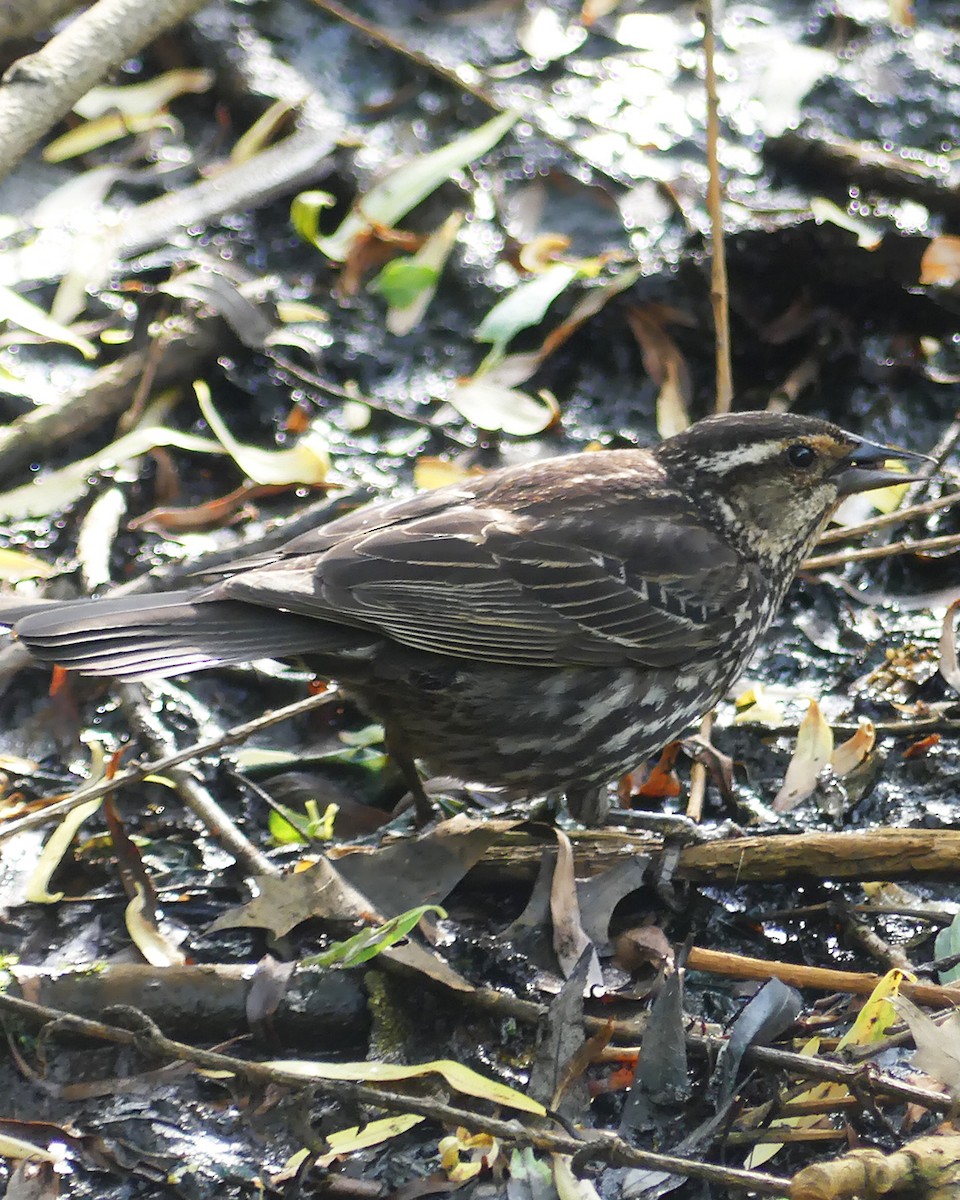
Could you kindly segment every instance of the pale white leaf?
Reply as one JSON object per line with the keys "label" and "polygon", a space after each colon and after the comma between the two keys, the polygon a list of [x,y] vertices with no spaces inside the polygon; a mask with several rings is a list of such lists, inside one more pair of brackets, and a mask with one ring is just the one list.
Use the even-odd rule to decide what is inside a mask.
{"label": "pale white leaf", "polygon": [[390,228],[452,175],[491,149],[517,121],[520,114],[510,111],[496,116],[486,123],[435,151],[417,157],[392,172],[358,201],[333,235],[316,239],[315,244],[320,251],[335,262],[345,261],[356,238],[368,232],[375,226]]}

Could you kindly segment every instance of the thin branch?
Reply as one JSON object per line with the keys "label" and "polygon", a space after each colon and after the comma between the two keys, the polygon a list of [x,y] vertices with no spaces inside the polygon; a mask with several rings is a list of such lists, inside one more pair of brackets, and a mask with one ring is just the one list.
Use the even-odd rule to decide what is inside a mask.
{"label": "thin branch", "polygon": [[712,0],[704,0],[700,14],[704,27],[703,40],[707,105],[707,150],[708,172],[707,206],[711,222],[711,300],[714,318],[716,346],[716,389],[715,412],[728,413],[732,406],[733,388],[730,351],[729,308],[719,156],[720,127],[715,62],[716,40]]}
{"label": "thin branch", "polygon": [[[233,820],[191,770],[182,765],[173,764],[164,772],[171,779],[183,803],[199,819],[210,836],[235,858],[244,870],[253,875],[280,875],[279,870],[243,833]],[[169,756],[174,753],[174,738],[159,718],[157,708],[150,703],[152,695],[147,684],[127,681],[118,686],[121,703],[131,729],[147,744],[151,753]]]}
{"label": "thin branch", "polygon": [[956,549],[960,544],[960,533],[922,539],[907,539],[880,546],[845,551],[813,557],[804,561],[801,565],[802,571],[816,571],[843,565],[854,562],[881,559],[907,553]]}
{"label": "thin branch", "polygon": [[140,1032],[91,1020],[7,995],[1,995],[0,1008],[36,1024],[55,1021],[59,1028],[103,1041],[134,1047],[142,1052],[190,1063],[211,1070],[226,1071],[257,1083],[312,1091],[352,1104],[361,1104],[391,1112],[415,1113],[451,1127],[462,1126],[476,1133],[486,1132],[507,1142],[577,1157],[579,1163],[589,1159],[659,1171],[773,1196],[787,1195],[790,1180],[761,1173],[635,1149],[616,1135],[598,1135],[588,1140],[557,1131],[525,1113],[522,1119],[503,1120],[439,1102],[427,1097],[393,1093],[364,1084],[315,1078],[268,1063],[257,1063],[206,1050],[167,1038],[146,1020]]}
{"label": "thin branch", "polygon": [[294,718],[330,703],[339,696],[334,688],[324,693],[312,696],[233,727],[223,733],[152,761],[136,763],[112,777],[81,788],[67,797],[51,804],[38,811],[10,821],[0,826],[0,841],[26,830],[38,827],[60,817],[86,801],[107,795],[133,783],[140,782],[149,775],[162,773],[186,761],[219,751],[225,747],[243,742],[255,733],[279,723]]}
{"label": "thin branch", "polygon": [[16,167],[20,161],[81,98],[114,69],[149,45],[158,35],[174,27],[203,6],[206,0],[155,0],[147,5],[141,0],[100,0],[47,42],[42,49],[15,62],[4,75],[0,89],[0,179]]}
{"label": "thin branch", "polygon": [[[703,805],[708,779],[708,768],[706,764],[698,759],[693,762],[690,769],[690,782],[686,810],[686,815],[691,821],[699,822],[702,818]],[[716,717],[715,711],[710,711],[702,719],[699,731],[699,736],[705,743],[710,744]]]}
{"label": "thin branch", "polygon": [[[691,947],[686,964],[692,969],[719,975],[728,978],[764,980],[775,978],[791,986],[859,995],[870,995],[882,979],[875,973],[845,971],[835,968],[823,968],[753,957],[698,947]],[[902,986],[902,993],[919,1004],[933,1006],[955,1005],[960,997],[960,989],[943,985],[905,982]]]}
{"label": "thin branch", "polygon": [[953,492],[940,498],[904,507],[866,520],[858,524],[845,527],[839,527],[828,530],[819,539],[818,546],[866,536],[880,529],[950,508],[960,503],[960,492]]}

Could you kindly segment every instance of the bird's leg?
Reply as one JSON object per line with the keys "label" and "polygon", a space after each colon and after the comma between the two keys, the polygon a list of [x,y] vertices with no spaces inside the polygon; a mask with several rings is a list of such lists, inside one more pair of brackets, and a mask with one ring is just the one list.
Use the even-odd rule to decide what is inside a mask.
{"label": "bird's leg", "polygon": [[582,785],[569,787],[565,791],[566,805],[571,817],[585,826],[594,827],[603,825],[609,816],[610,806],[608,791],[605,785]]}
{"label": "bird's leg", "polygon": [[386,724],[384,741],[387,754],[400,772],[408,788],[414,804],[417,826],[425,826],[435,817],[435,810],[425,791],[414,760],[410,754],[403,739],[390,724]]}

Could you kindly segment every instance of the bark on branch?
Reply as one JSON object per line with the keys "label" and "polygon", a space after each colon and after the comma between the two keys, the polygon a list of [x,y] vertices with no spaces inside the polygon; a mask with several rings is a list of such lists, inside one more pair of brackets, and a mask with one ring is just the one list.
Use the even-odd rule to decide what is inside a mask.
{"label": "bark on branch", "polygon": [[155,0],[147,5],[141,0],[100,0],[51,39],[41,50],[14,63],[0,81],[0,179],[9,173],[32,148],[69,111],[78,100],[113,69],[148,45],[161,33],[173,27],[202,7],[207,0]]}

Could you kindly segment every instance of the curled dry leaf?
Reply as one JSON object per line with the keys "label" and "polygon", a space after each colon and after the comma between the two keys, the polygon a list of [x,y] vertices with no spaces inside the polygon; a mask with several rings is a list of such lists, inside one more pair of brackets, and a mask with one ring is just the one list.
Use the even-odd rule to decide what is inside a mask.
{"label": "curled dry leaf", "polygon": [[419,490],[430,490],[460,482],[469,477],[482,473],[482,469],[467,467],[458,462],[433,456],[421,456],[415,464],[413,473],[414,483]]}
{"label": "curled dry leaf", "polygon": [[454,387],[447,397],[448,402],[467,420],[479,429],[503,432],[516,437],[534,436],[553,426],[559,420],[559,407],[555,398],[544,390],[536,398],[527,393],[499,382],[502,368],[509,371],[514,358],[527,356],[509,356],[491,370]]}
{"label": "curled dry leaf", "polygon": [[913,1057],[913,1065],[942,1084],[954,1100],[960,1099],[960,1011],[955,1010],[942,1022],[935,1021],[904,996],[898,996],[892,1002],[898,1014],[907,1024],[914,1039],[916,1048]]}
{"label": "curled dry leaf", "polygon": [[873,749],[876,739],[875,726],[868,718],[860,717],[858,724],[858,729],[851,737],[833,750],[830,759],[830,764],[838,777],[843,777],[852,771],[864,761]]}
{"label": "curled dry leaf", "polygon": [[88,92],[74,104],[73,112],[89,121],[113,112],[128,117],[148,115],[159,111],[175,98],[187,94],[200,94],[209,90],[214,81],[213,72],[202,69],[175,69],[161,74],[141,83],[124,85],[97,87]]}
{"label": "curled dry leaf", "polygon": [[27,579],[46,579],[56,574],[56,567],[21,551],[8,548],[0,548],[0,578],[3,582],[14,583]]}
{"label": "curled dry leaf", "polygon": [[949,235],[942,235],[931,239],[924,251],[921,259],[919,281],[920,285],[933,285],[947,288],[952,287],[960,280],[960,237]]}
{"label": "curled dry leaf", "polygon": [[776,727],[784,724],[785,719],[782,709],[771,697],[762,684],[756,684],[736,697],[735,701],[736,715],[734,719],[735,724],[760,723]]}
{"label": "curled dry leaf", "polygon": [[830,762],[833,749],[833,732],[826,721],[816,700],[811,700],[807,712],[799,726],[795,750],[787,769],[784,781],[773,803],[774,810],[778,812],[789,812],[815,791],[820,773]]}
{"label": "curled dry leaf", "polygon": [[627,313],[628,324],[640,347],[645,370],[652,380],[660,389],[657,401],[657,429],[661,436],[666,438],[682,431],[690,424],[688,405],[691,392],[691,382],[688,367],[677,345],[665,328],[668,321],[690,323],[683,314],[661,305],[649,304],[641,306],[631,306]]}
{"label": "curled dry leaf", "polygon": [[318,484],[325,482],[329,466],[326,439],[318,430],[312,430],[304,434],[289,448],[269,451],[240,442],[234,437],[213,405],[209,389],[204,380],[194,382],[194,389],[200,408],[212,431],[241,470],[255,483],[263,485]]}
{"label": "curled dry leaf", "polygon": [[823,197],[814,197],[811,202],[811,211],[817,224],[829,223],[856,235],[858,247],[868,250],[876,250],[883,240],[883,227],[855,216],[841,208],[831,201]]}
{"label": "curled dry leaf", "polygon": [[956,692],[960,692],[960,664],[958,660],[956,640],[956,623],[955,619],[957,610],[960,606],[960,598],[952,602],[946,612],[944,617],[939,644],[939,672],[947,684]]}
{"label": "curled dry leaf", "polygon": [[185,964],[186,956],[152,919],[149,910],[146,893],[141,883],[135,882],[136,895],[130,901],[125,911],[125,924],[132,941],[149,964],[159,968]]}
{"label": "curled dry leaf", "polygon": [[0,321],[9,321],[37,336],[55,342],[70,346],[79,351],[85,360],[91,361],[97,357],[96,347],[87,339],[74,334],[71,330],[48,314],[37,305],[27,300],[10,288],[0,285]]}
{"label": "curled dry leaf", "polygon": [[[81,803],[66,814],[46,842],[32,874],[24,890],[24,899],[29,903],[49,904],[56,903],[64,897],[62,892],[52,893],[49,889],[50,882],[82,824],[99,810],[103,803],[103,798],[99,797]],[[89,777],[80,790],[98,782],[112,772],[100,742],[91,741],[89,745],[91,760]]]}
{"label": "curled dry leaf", "polygon": [[582,925],[574,869],[573,847],[568,836],[557,828],[558,853],[551,886],[550,901],[554,950],[565,978],[573,972],[586,950],[590,955],[586,980],[587,989],[604,986],[596,949],[585,933]]}
{"label": "curled dry leaf", "polygon": [[460,1093],[482,1099],[501,1106],[544,1117],[546,1111],[543,1105],[511,1087],[482,1075],[461,1063],[450,1060],[436,1060],[424,1063],[398,1064],[376,1061],[352,1062],[319,1062],[303,1060],[279,1060],[263,1064],[277,1070],[297,1075],[306,1080],[336,1080],[379,1084],[420,1078],[439,1074],[451,1088]]}

